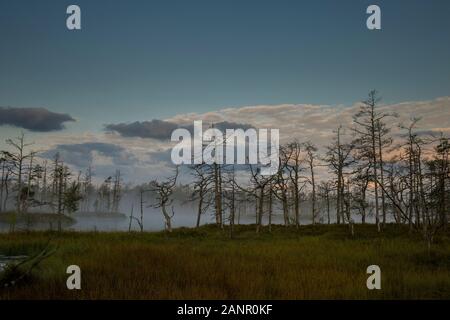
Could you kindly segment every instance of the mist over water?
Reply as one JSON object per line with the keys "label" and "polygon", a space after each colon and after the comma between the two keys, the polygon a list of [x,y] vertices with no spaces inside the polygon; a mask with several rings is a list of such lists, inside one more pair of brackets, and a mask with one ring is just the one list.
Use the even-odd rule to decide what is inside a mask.
{"label": "mist over water", "polygon": [[[131,202],[127,202],[127,204],[121,206],[121,214],[110,215],[103,213],[88,212],[87,214],[77,213],[66,215],[74,219],[72,223],[63,222],[63,229],[73,231],[120,231],[125,232],[130,231],[140,231],[140,227],[138,223],[135,219],[131,219],[131,229],[130,226]],[[195,227],[197,218],[197,208],[195,203],[176,203],[173,208],[175,213],[172,219],[172,227]],[[146,231],[161,231],[165,228],[163,215],[160,208],[145,207],[143,215],[143,229]],[[31,224],[27,224],[20,222],[16,224],[16,230],[57,230],[58,224],[56,220],[51,222],[39,222]],[[250,205],[240,213],[236,213],[235,224],[254,224],[256,219],[255,208]],[[307,206],[300,209],[300,224],[303,225],[311,224],[311,216]],[[215,223],[214,211],[210,210],[201,216],[201,225]],[[275,207],[272,216],[272,224],[284,224],[282,212],[279,208]],[[320,216],[316,219],[317,223],[327,223],[327,217],[325,212],[320,212]],[[3,221],[0,224],[0,232],[8,232],[10,229],[10,224]],[[134,206],[133,215],[135,218],[140,219],[140,209]],[[266,212],[263,216],[263,225],[267,225],[270,221]],[[374,223],[374,219],[373,215],[366,216],[366,223]],[[330,222],[335,224],[335,211],[330,212]],[[353,215],[354,223],[361,223],[361,216]],[[228,216],[229,212],[224,212],[225,224],[229,224]],[[124,207],[129,207],[128,212]],[[389,223],[393,219],[389,219]]]}

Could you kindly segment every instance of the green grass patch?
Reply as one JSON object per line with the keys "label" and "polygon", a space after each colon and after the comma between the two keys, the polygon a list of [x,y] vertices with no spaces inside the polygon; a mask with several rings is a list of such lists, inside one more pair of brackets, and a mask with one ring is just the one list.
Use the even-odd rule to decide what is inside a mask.
{"label": "green grass patch", "polygon": [[[256,235],[254,226],[236,226],[233,240],[229,238],[229,230],[207,225],[198,229],[180,228],[169,234],[162,232],[127,233],[123,232],[36,232],[0,234],[0,255],[31,255],[44,247],[48,240],[57,248],[56,253],[41,263],[33,272],[32,277],[14,287],[0,289],[0,299],[222,299],[450,299],[450,245],[448,233],[441,235],[429,253],[425,242],[417,234],[409,234],[406,228],[388,224],[380,235],[374,225],[356,225],[354,238],[349,234],[347,225],[321,225],[296,227],[273,226],[271,234],[267,229]],[[69,291],[66,287],[66,267],[72,264],[79,265],[82,271],[82,290]],[[373,264],[379,265],[382,273],[382,290],[371,290],[366,289],[366,267]]]}

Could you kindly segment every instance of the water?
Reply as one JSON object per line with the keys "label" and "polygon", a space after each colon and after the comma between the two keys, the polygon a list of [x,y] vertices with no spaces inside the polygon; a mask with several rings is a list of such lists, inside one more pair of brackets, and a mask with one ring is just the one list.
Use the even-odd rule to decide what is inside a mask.
{"label": "water", "polygon": [[[70,216],[76,220],[72,223],[63,225],[63,230],[84,231],[128,231],[130,222],[129,213],[124,212],[122,215],[117,215],[97,214],[93,213],[85,215],[75,214]],[[188,204],[186,205],[176,205],[174,208],[175,214],[172,220],[172,227],[195,227],[197,217],[195,205]],[[144,213],[144,231],[157,231],[164,230],[165,225],[165,221],[160,209],[145,208]],[[36,223],[32,225],[16,224],[16,230],[57,230],[57,224],[54,220],[52,223]],[[251,224],[255,223],[255,215],[252,209],[248,209],[248,214],[241,214],[239,221],[240,224]],[[208,212],[202,215],[201,224],[211,223],[215,223],[214,212]],[[275,210],[272,219],[272,224],[284,224],[281,210]],[[300,221],[302,225],[311,223],[311,217],[301,212]],[[0,221],[0,232],[8,232],[10,228],[9,224]],[[139,231],[140,227],[134,218],[131,224],[131,230]],[[135,208],[133,216],[140,219],[140,212]],[[266,213],[263,217],[263,224],[268,224],[268,218]],[[359,223],[361,219],[359,216],[354,216],[355,223]],[[322,224],[327,222],[325,214],[322,214]],[[369,223],[373,222],[373,217],[369,217],[365,220]],[[335,214],[331,213],[333,224],[335,221]],[[236,212],[235,223],[238,223],[238,217]]]}
{"label": "water", "polygon": [[21,255],[17,256],[10,256],[0,255],[0,272],[4,270],[8,264],[18,263],[19,262],[29,257]]}
{"label": "water", "polygon": [[[129,214],[121,216],[93,215],[76,215],[71,215],[76,221],[72,224],[63,226],[63,230],[80,231],[128,231],[130,222]],[[152,209],[146,209],[143,216],[144,224],[144,231],[159,231],[164,230],[165,224],[164,218],[160,210]],[[183,227],[195,227],[197,218],[195,210],[189,208],[175,209],[175,214],[172,220],[172,228]],[[30,225],[17,224],[15,229],[19,231],[22,230],[57,230],[57,224],[55,223],[42,223]],[[248,214],[240,216],[239,224],[251,224],[255,223],[255,215]],[[201,224],[215,223],[215,218],[212,212],[207,212],[201,216]],[[274,214],[272,218],[272,223],[277,224],[284,224],[282,214]],[[9,224],[0,222],[0,232],[8,232],[10,228]],[[131,230],[140,231],[139,223],[133,218],[131,225]],[[310,219],[306,218],[302,218],[300,223],[305,224],[310,223]],[[268,224],[268,216],[263,217],[263,224]],[[134,217],[140,219],[140,213],[135,211]],[[238,218],[236,215],[235,223],[238,223]]]}

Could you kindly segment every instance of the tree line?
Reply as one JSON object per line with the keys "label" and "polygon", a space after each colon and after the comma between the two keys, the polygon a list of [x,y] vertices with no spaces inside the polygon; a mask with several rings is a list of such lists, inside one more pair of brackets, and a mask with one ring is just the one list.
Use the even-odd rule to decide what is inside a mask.
{"label": "tree line", "polygon": [[[240,212],[242,205],[252,204],[255,217],[256,232],[261,231],[264,215],[267,219],[270,232],[272,219],[277,206],[281,212],[285,225],[299,227],[301,216],[309,216],[311,224],[326,223],[348,224],[350,234],[354,234],[355,217],[359,217],[361,223],[367,223],[368,217],[372,217],[379,233],[388,222],[407,225],[411,232],[415,230],[421,232],[430,245],[437,232],[446,228],[449,219],[450,187],[449,138],[440,133],[425,133],[419,130],[420,118],[412,118],[408,124],[399,124],[400,133],[392,134],[392,125],[399,116],[394,113],[384,112],[380,107],[380,97],[376,91],[371,91],[353,116],[353,122],[347,129],[341,125],[334,130],[332,140],[322,153],[312,141],[301,142],[296,139],[281,146],[278,173],[272,176],[261,176],[258,167],[250,165],[245,169],[247,179],[242,181],[243,170],[238,171],[235,166],[214,164],[200,164],[191,166],[193,178],[193,190],[192,199],[198,203],[196,225],[200,225],[201,216],[211,208],[218,226],[229,224],[231,235],[236,221],[236,212]],[[306,212],[301,212],[304,203],[310,203]],[[328,174],[317,174],[325,168]]]}
{"label": "tree line", "polygon": [[[77,211],[116,212],[120,211],[120,202],[125,193],[134,192],[137,196],[140,215],[134,216],[132,207],[129,225],[135,220],[143,232],[143,215],[146,207],[160,208],[167,232],[172,230],[172,220],[175,214],[173,202],[177,197],[177,188],[190,195],[185,199],[177,199],[183,203],[190,200],[196,207],[195,225],[200,227],[204,214],[211,214],[215,223],[220,227],[228,226],[231,238],[242,215],[254,215],[256,232],[260,232],[266,218],[268,230],[271,231],[274,215],[281,216],[284,225],[299,227],[302,219],[309,218],[311,224],[324,223],[347,224],[350,234],[354,233],[355,219],[364,224],[371,219],[380,233],[388,222],[408,226],[409,230],[421,232],[428,243],[432,243],[436,234],[447,227],[449,215],[450,191],[449,138],[443,134],[421,132],[420,127],[420,118],[412,118],[408,124],[399,124],[395,134],[391,133],[398,115],[384,111],[380,106],[380,97],[376,91],[371,91],[353,116],[353,122],[346,127],[341,125],[333,129],[333,137],[327,146],[321,150],[313,142],[293,140],[280,146],[278,173],[271,176],[260,175],[260,167],[253,165],[238,166],[219,164],[201,164],[189,166],[190,182],[187,187],[178,183],[179,168],[175,168],[173,176],[133,187],[123,185],[123,179],[119,170],[98,186],[92,182],[92,168],[76,173],[72,172],[57,153],[53,160],[36,163],[36,152],[28,151],[31,145],[25,141],[24,135],[6,141],[10,151],[0,151],[1,176],[0,197],[0,211],[6,211],[8,201],[13,201],[17,215],[26,213],[31,206],[47,206],[53,212],[60,215]],[[145,200],[149,193],[151,200]]]}

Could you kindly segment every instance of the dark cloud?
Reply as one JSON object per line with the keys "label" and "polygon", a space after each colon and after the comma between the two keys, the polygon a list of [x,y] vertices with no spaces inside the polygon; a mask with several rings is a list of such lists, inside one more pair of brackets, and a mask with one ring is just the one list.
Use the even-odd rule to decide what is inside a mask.
{"label": "dark cloud", "polygon": [[[109,124],[105,125],[105,130],[114,131],[125,137],[129,137],[152,138],[160,140],[166,140],[170,138],[173,131],[178,128],[185,128],[192,133],[193,131],[193,124],[185,126],[166,121],[154,119],[150,121],[138,121],[130,123]],[[241,129],[245,130],[253,126],[246,124],[241,124],[233,122],[224,121],[213,124],[215,128],[217,128],[223,132],[227,129]],[[207,122],[203,122],[204,127]]]}
{"label": "dark cloud", "polygon": [[172,131],[179,127],[178,125],[170,122],[155,119],[151,121],[138,121],[131,123],[107,124],[105,127],[106,130],[115,131],[121,135],[125,137],[129,137],[152,138],[162,140],[170,138]]}
{"label": "dark cloud", "polygon": [[70,115],[52,112],[44,108],[22,108],[0,107],[0,125],[10,125],[26,129],[37,132],[44,132],[55,131],[64,129],[63,122],[76,121]]}
{"label": "dark cloud", "polygon": [[103,156],[110,157],[114,165],[123,166],[134,165],[137,161],[136,157],[124,148],[118,145],[106,143],[88,142],[90,143],[72,144],[61,144],[50,150],[44,152],[40,155],[47,158],[54,158],[57,152],[60,154],[61,159],[67,163],[83,168],[92,164],[94,151]]}
{"label": "dark cloud", "polygon": [[214,127],[220,130],[224,133],[225,133],[227,129],[235,129],[233,130],[240,129],[246,130],[252,128],[254,127],[248,124],[243,124],[232,122],[227,121],[223,121],[223,122],[214,123]]}

